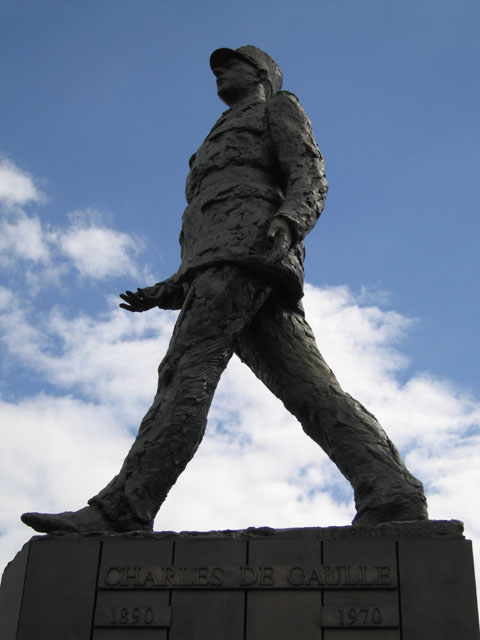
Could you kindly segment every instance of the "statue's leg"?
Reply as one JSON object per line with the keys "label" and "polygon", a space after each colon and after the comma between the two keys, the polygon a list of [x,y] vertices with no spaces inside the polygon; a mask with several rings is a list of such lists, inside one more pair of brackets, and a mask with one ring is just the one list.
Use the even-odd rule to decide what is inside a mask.
{"label": "statue's leg", "polygon": [[358,402],[343,391],[333,373],[320,354],[312,331],[305,319],[302,308],[289,309],[280,303],[276,296],[271,296],[242,337],[237,354],[300,421],[306,433],[323,449],[353,486],[357,513],[354,523],[375,524],[388,521],[427,519],[427,512],[422,483],[408,471],[397,450],[373,415]]}
{"label": "statue's leg", "polygon": [[[197,450],[204,433],[208,412],[217,383],[232,354],[238,338],[271,292],[271,287],[244,275],[234,266],[222,265],[199,272],[192,283],[177,321],[167,353],[159,368],[158,390],[153,403],[142,422],[137,437],[128,454],[118,475],[97,495],[89,501],[89,507],[73,514],[71,518],[81,519],[80,530],[88,530],[88,517],[99,513],[110,523],[113,530],[122,531],[152,528],[155,515],[168,492]],[[69,526],[63,522],[57,529]],[[53,530],[49,520],[49,530]]]}

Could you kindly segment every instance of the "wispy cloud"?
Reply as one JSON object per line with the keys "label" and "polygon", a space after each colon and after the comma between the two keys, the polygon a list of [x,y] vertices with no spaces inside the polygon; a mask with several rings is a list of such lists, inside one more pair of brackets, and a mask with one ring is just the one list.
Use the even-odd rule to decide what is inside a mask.
{"label": "wispy cloud", "polygon": [[142,244],[136,239],[125,233],[113,230],[105,225],[98,213],[88,210],[84,212],[76,212],[70,217],[71,221],[69,226],[57,236],[59,251],[65,256],[70,259],[76,270],[82,275],[94,279],[123,275],[125,276],[138,277],[140,273],[135,258],[142,248]]}
{"label": "wispy cloud", "polygon": [[71,393],[96,403],[109,405],[113,413],[122,414],[122,425],[138,418],[139,404],[148,404],[155,386],[156,369],[160,356],[166,349],[176,316],[175,312],[140,314],[132,315],[118,308],[117,299],[112,297],[108,303],[108,311],[98,317],[81,314],[67,316],[57,306],[46,313],[35,311],[34,305],[16,300],[12,292],[0,288],[0,322],[1,336],[9,359],[31,371],[64,393]]}
{"label": "wispy cloud", "polygon": [[31,203],[38,203],[44,201],[44,195],[36,185],[34,179],[29,173],[22,170],[7,158],[0,155],[0,205],[8,209],[18,206],[24,206]]}
{"label": "wispy cloud", "polygon": [[144,246],[140,240],[113,228],[107,223],[108,216],[99,211],[88,209],[71,213],[68,217],[68,224],[64,226],[45,224],[39,215],[25,210],[26,205],[39,205],[45,202],[46,198],[36,185],[33,177],[19,168],[8,159],[0,157],[0,267],[17,275],[19,280],[27,283],[31,292],[38,292],[53,283],[58,284],[65,275],[75,273],[81,278],[95,280],[123,276],[138,278],[147,275],[139,270],[136,257]]}
{"label": "wispy cloud", "polygon": [[46,232],[42,227],[40,220],[36,217],[26,215],[22,212],[13,220],[4,219],[0,220],[0,257],[4,260],[4,264],[21,260],[27,261],[31,263],[47,263],[51,258],[51,246],[56,239],[54,234]]}

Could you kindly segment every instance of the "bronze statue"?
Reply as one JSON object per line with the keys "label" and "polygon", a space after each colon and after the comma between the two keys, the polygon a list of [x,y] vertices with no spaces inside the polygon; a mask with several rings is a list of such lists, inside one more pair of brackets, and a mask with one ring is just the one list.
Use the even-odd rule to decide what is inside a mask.
{"label": "bronze statue", "polygon": [[391,521],[427,519],[427,509],[422,485],[406,468],[398,452],[374,416],[343,390],[320,354],[302,308],[304,240],[322,212],[328,187],[324,172],[324,164],[307,117],[295,95],[282,90],[282,73],[273,59],[260,49],[247,45],[235,50],[224,48],[214,51],[209,62],[217,79],[218,95],[228,106],[191,160],[186,190],[187,201],[180,238],[182,262],[177,273],[164,282],[122,295],[123,308],[136,313],[157,307],[164,309],[181,309],[166,356],[159,368],[158,392],[118,475],[80,511],[55,514],[24,513],[22,520],[38,531],[111,531],[152,530],[154,518],[168,492],[195,453],[203,437],[209,409],[219,378],[235,352],[299,420],[307,434],[318,443],[353,486],[357,511],[355,524],[374,524]]}

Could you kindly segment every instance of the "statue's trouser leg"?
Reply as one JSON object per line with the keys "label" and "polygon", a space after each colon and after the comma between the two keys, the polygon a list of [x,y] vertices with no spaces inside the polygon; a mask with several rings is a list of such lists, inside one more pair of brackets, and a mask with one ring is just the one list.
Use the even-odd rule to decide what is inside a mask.
{"label": "statue's trouser leg", "polygon": [[238,338],[271,293],[271,286],[244,275],[235,266],[224,265],[200,271],[192,283],[177,321],[167,353],[159,368],[158,390],[153,403],[142,422],[137,437],[126,458],[119,474],[97,495],[88,502],[98,506],[120,531],[151,527],[155,516],[166,495],[198,448],[204,433],[209,407],[220,376],[231,357]]}
{"label": "statue's trouser leg", "polygon": [[312,331],[305,319],[302,308],[288,309],[273,295],[261,309],[243,336],[236,351],[239,356],[300,421],[305,431],[327,454],[353,486],[358,521],[375,521],[376,517],[394,519],[421,519],[426,517],[426,503],[421,482],[412,476],[405,466],[397,450],[373,415],[343,390],[318,350]]}

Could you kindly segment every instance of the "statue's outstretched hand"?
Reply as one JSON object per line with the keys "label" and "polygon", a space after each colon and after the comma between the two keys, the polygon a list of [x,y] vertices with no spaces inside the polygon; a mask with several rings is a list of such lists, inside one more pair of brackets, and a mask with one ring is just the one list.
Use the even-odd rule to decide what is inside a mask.
{"label": "statue's outstretched hand", "polygon": [[127,290],[124,294],[119,295],[125,302],[118,305],[122,308],[132,312],[142,312],[156,307],[173,310],[181,308],[183,304],[188,287],[176,274],[169,278],[152,286],[137,289],[135,293]]}
{"label": "statue's outstretched hand", "polygon": [[167,286],[163,283],[159,283],[155,285],[143,288],[138,288],[135,294],[128,290],[124,294],[120,294],[120,297],[126,302],[119,305],[122,308],[132,312],[141,312],[160,306],[165,300],[167,293]]}
{"label": "statue's outstretched hand", "polygon": [[273,262],[282,258],[291,247],[293,242],[292,233],[289,223],[283,217],[275,216],[270,224],[267,235],[272,244],[272,249],[269,256],[269,260]]}

